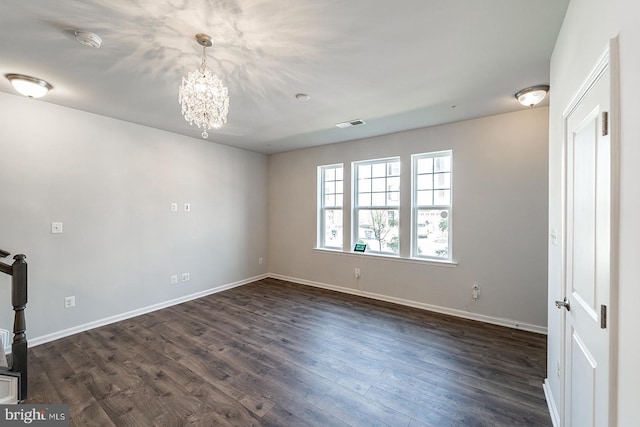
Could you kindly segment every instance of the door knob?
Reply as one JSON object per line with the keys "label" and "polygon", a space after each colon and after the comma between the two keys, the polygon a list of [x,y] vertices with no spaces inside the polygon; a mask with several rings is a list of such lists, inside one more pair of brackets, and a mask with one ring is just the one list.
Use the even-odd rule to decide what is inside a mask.
{"label": "door knob", "polygon": [[567,299],[566,296],[563,301],[555,301],[555,304],[558,309],[560,309],[564,307],[568,311],[570,311],[570,303]]}

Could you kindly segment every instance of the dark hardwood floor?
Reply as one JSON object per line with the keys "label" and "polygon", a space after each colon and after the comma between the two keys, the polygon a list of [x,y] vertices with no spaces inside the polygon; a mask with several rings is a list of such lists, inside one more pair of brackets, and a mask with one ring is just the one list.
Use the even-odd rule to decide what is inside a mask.
{"label": "dark hardwood floor", "polygon": [[546,336],[447,316],[272,279],[267,279],[29,349],[30,374],[28,403],[70,403],[71,425],[82,426],[216,426],[220,425],[329,426],[551,426],[542,388],[546,359]]}

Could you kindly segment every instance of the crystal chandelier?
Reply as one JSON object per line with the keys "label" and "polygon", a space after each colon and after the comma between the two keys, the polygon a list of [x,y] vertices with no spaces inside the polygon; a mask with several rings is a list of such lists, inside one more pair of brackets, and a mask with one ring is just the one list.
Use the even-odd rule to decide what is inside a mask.
{"label": "crystal chandelier", "polygon": [[184,117],[192,126],[194,122],[198,127],[203,129],[202,135],[203,139],[208,137],[207,129],[217,129],[227,122],[228,104],[229,106],[228,90],[217,75],[211,72],[206,65],[206,48],[212,46],[213,43],[210,36],[205,34],[198,34],[194,37],[203,48],[203,55],[201,67],[182,78],[182,83],[179,89],[179,102],[182,107],[182,113]]}

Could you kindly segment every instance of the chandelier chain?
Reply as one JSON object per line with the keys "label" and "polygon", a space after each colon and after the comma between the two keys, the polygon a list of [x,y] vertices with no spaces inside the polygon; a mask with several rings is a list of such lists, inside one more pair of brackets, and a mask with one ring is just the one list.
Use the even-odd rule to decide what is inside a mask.
{"label": "chandelier chain", "polygon": [[202,71],[206,70],[207,63],[206,50],[206,46],[203,46],[203,55],[201,67]]}

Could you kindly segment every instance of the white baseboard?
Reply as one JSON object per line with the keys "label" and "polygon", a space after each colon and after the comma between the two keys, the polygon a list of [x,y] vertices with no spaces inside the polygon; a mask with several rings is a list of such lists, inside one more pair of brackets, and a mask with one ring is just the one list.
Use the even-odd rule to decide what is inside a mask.
{"label": "white baseboard", "polygon": [[28,342],[29,347],[37,346],[52,341],[85,331],[103,326],[131,318],[196,299],[243,285],[269,277],[265,274],[209,289],[170,300],[144,307],[84,324],[45,335],[29,339]]}
{"label": "white baseboard", "polygon": [[559,413],[551,392],[549,383],[548,378],[543,381],[543,388],[545,396],[552,422],[553,427],[560,427],[560,418]]}
{"label": "white baseboard", "polygon": [[453,316],[518,329],[546,335],[548,331],[546,327],[530,324],[514,320],[484,315],[430,304],[403,299],[356,289],[341,287],[324,283],[310,281],[303,279],[274,274],[270,274],[267,276],[274,278],[301,284],[335,291],[369,298],[411,307]]}
{"label": "white baseboard", "polygon": [[[123,313],[33,338],[29,338],[29,348],[82,332],[145,314],[151,312],[240,286],[269,277],[306,285],[369,298],[454,316],[533,332],[543,334],[547,334],[547,328],[513,320],[489,316],[408,300],[370,292],[336,286],[324,283],[310,281],[298,278],[269,273],[249,278],[166,301]],[[11,349],[5,342],[5,351],[8,355]]]}

